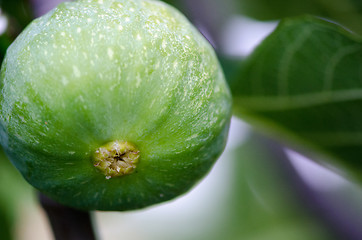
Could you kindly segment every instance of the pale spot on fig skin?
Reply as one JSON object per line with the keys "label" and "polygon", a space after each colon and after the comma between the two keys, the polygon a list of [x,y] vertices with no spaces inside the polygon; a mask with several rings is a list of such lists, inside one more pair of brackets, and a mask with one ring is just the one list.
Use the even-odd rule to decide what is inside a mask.
{"label": "pale spot on fig skin", "polygon": [[77,29],[77,33],[80,33],[81,32],[81,28],[79,26]]}
{"label": "pale spot on fig skin", "polygon": [[44,73],[48,72],[47,71],[46,67],[42,64],[39,64],[40,70]]}
{"label": "pale spot on fig skin", "polygon": [[24,95],[23,100],[25,103],[29,103],[29,100],[27,96],[25,96]]}
{"label": "pale spot on fig skin", "polygon": [[81,195],[81,192],[77,192],[79,193],[73,195],[73,197],[77,197]]}
{"label": "pale spot on fig skin", "polygon": [[82,95],[79,95],[78,97],[81,102],[85,102],[85,101]]}
{"label": "pale spot on fig skin", "polygon": [[111,59],[109,60],[113,60],[114,52],[111,48],[108,48],[107,51],[108,57]]}
{"label": "pale spot on fig skin", "polygon": [[19,115],[20,120],[24,123],[26,123],[26,121],[23,116]]}
{"label": "pale spot on fig skin", "polygon": [[136,79],[136,88],[140,88],[139,87],[141,83],[141,78],[139,74],[137,74]]}
{"label": "pale spot on fig skin", "polygon": [[73,72],[75,76],[76,77],[80,77],[81,76],[81,72],[79,70],[77,66],[73,66]]}
{"label": "pale spot on fig skin", "polygon": [[160,66],[160,62],[157,62],[155,66],[155,69],[158,69]]}
{"label": "pale spot on fig skin", "polygon": [[112,91],[116,88],[114,87],[117,87],[118,83],[114,84],[108,89],[111,91]]}
{"label": "pale spot on fig skin", "polygon": [[89,181],[90,180],[86,180],[82,182],[79,184],[83,185],[87,184]]}
{"label": "pale spot on fig skin", "polygon": [[195,134],[186,139],[186,141],[188,141],[198,137],[200,135],[197,134]]}
{"label": "pale spot on fig skin", "polygon": [[95,200],[98,196],[100,194],[98,193],[100,192],[96,192],[94,195]]}

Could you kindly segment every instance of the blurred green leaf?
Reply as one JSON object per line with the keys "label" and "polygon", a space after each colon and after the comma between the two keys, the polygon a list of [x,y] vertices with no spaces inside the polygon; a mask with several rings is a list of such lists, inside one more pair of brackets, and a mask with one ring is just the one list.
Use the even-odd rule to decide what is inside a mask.
{"label": "blurred green leaf", "polygon": [[162,1],[167,3],[168,4],[173,6],[179,10],[183,12],[185,11],[185,7],[183,1],[181,0],[162,0]]}
{"label": "blurred green leaf", "polygon": [[10,1],[4,0],[0,0],[0,17],[6,17],[7,21],[7,25],[5,31],[1,33],[0,38],[0,66],[5,55],[6,51],[8,47],[17,36],[30,22],[33,18],[30,6],[29,1],[23,0],[14,0]]}
{"label": "blurred green leaf", "polygon": [[234,106],[236,114],[279,134],[284,134],[298,142],[327,154],[341,165],[354,172],[354,176],[362,180],[362,162],[360,158],[362,151],[362,47],[361,39],[332,23],[308,16],[300,18],[283,20],[275,31],[264,41],[244,63],[239,80],[232,87],[234,95]]}
{"label": "blurred green leaf", "polygon": [[33,18],[31,11],[30,4],[29,6],[29,1],[23,0],[0,0],[0,7],[2,11],[6,13],[9,17],[14,19],[15,24],[20,25],[18,26],[13,26],[15,27],[19,27],[22,29],[26,27]]}
{"label": "blurred green leaf", "polygon": [[0,184],[0,239],[2,240],[13,239],[13,231],[19,214],[20,206],[23,204],[27,204],[31,197],[31,190],[30,185],[28,185],[20,174],[10,162],[5,155],[2,149],[0,147],[0,182],[3,184]]}
{"label": "blurred green leaf", "polygon": [[301,197],[300,186],[297,187],[295,180],[291,178],[291,167],[280,146],[273,142],[265,139],[259,136],[253,135],[247,142],[237,149],[234,159],[234,165],[232,175],[234,181],[230,183],[234,191],[227,198],[227,202],[220,206],[223,210],[224,214],[219,216],[220,226],[212,234],[204,239],[224,239],[237,240],[241,239],[254,240],[330,240],[334,239],[332,230],[328,228],[327,224],[312,211],[312,207],[304,202],[306,200]]}
{"label": "blurred green leaf", "polygon": [[227,56],[222,54],[218,54],[218,59],[222,67],[224,74],[225,78],[230,86],[234,86],[232,85],[236,84],[235,81],[238,81],[239,73],[239,71],[242,67],[243,61],[244,60],[238,57]]}
{"label": "blurred green leaf", "polygon": [[167,3],[171,5],[179,4],[179,1],[177,0],[162,0],[162,1]]}
{"label": "blurred green leaf", "polygon": [[245,15],[260,20],[274,20],[308,14],[315,15],[332,19],[359,33],[362,33],[362,27],[360,23],[362,22],[362,2],[359,0],[275,0],[271,1],[267,0],[240,0],[238,1],[240,12]]}
{"label": "blurred green leaf", "polygon": [[12,40],[5,34],[1,35],[0,36],[0,66],[5,56],[7,48],[9,47],[12,42]]}
{"label": "blurred green leaf", "polygon": [[271,1],[267,0],[238,0],[240,10],[243,14],[260,20],[274,20],[298,15],[307,13],[312,14],[317,14],[323,12],[323,8],[319,2],[314,0],[275,0]]}
{"label": "blurred green leaf", "polygon": [[2,208],[0,205],[0,239],[5,240],[10,240],[14,239],[13,234],[13,221],[9,215],[7,210]]}

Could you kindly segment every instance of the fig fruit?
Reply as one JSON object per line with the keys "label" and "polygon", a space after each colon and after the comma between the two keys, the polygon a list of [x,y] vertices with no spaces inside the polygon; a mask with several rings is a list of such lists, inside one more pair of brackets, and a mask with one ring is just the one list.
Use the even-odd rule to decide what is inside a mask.
{"label": "fig fruit", "polygon": [[231,97],[220,66],[211,46],[191,24],[178,11],[162,2],[147,0],[81,0],[73,2],[64,2],[47,14],[33,21],[18,37],[8,49],[1,71],[0,140],[8,156],[27,181],[46,195],[63,204],[84,210],[127,210],[141,208],[173,198],[187,191],[207,173],[225,147],[231,113]]}

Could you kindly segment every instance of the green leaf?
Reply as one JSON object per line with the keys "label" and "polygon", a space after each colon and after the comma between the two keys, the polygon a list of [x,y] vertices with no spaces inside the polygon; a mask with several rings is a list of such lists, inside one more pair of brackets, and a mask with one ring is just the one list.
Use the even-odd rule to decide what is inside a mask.
{"label": "green leaf", "polygon": [[312,0],[276,0],[272,1],[264,0],[239,0],[239,10],[244,14],[251,17],[261,20],[274,20],[287,17],[308,13],[313,14],[317,14],[323,12],[323,8],[318,1]]}
{"label": "green leaf", "polygon": [[21,0],[16,0],[10,1],[0,0],[0,17],[6,17],[7,21],[6,28],[3,32],[0,33],[0,65],[4,58],[7,49],[17,36],[30,22],[33,18],[29,1]]}
{"label": "green leaf", "polygon": [[0,35],[0,64],[1,64],[5,56],[7,48],[9,47],[12,42],[12,41],[9,37],[8,35],[4,34],[2,35]]}
{"label": "green leaf", "polygon": [[283,0],[275,0],[271,1],[267,0],[238,0],[239,12],[250,17],[262,20],[273,20],[302,15],[307,14],[311,14],[332,19],[345,25],[349,28],[359,33],[362,33],[362,28],[361,24],[362,18],[362,4],[360,0]]}
{"label": "green leaf", "polygon": [[242,67],[242,64],[245,62],[240,57],[236,57],[230,56],[223,54],[219,54],[218,57],[219,62],[223,70],[225,78],[229,86],[233,86],[235,84],[234,82],[239,80],[239,71]]}
{"label": "green leaf", "polygon": [[312,17],[307,16],[300,18],[283,20],[275,31],[262,43],[246,61],[242,68],[240,78],[232,87],[234,95],[234,107],[236,115],[272,130],[278,134],[283,134],[298,141],[304,147],[308,146],[328,155],[333,159],[338,161],[339,165],[351,170],[361,180],[362,160],[362,110],[362,44],[361,39],[332,23]]}
{"label": "green leaf", "polygon": [[179,2],[178,0],[162,0],[162,1],[167,3],[171,5],[175,5],[180,3]]}
{"label": "green leaf", "polygon": [[328,228],[321,216],[315,215],[313,212],[314,208],[305,202],[306,196],[302,194],[301,187],[289,172],[293,170],[280,145],[269,139],[260,136],[253,133],[250,138],[242,145],[236,149],[233,161],[231,176],[232,180],[230,184],[233,190],[229,195],[225,196],[226,202],[223,202],[219,205],[223,212],[217,216],[220,222],[219,227],[210,229],[208,237],[203,239],[225,239],[236,240],[240,239],[257,240],[316,240],[333,239],[333,231]]}
{"label": "green leaf", "polygon": [[183,1],[179,0],[161,0],[164,2],[176,8],[180,11],[184,13],[185,15],[187,12],[187,8],[185,7],[185,3]]}
{"label": "green leaf", "polygon": [[1,10],[11,17],[15,19],[16,24],[20,25],[18,26],[12,26],[22,29],[26,27],[33,18],[31,11],[31,7],[30,6],[29,1],[21,0],[10,0],[12,1],[6,0],[0,0],[0,6]]}
{"label": "green leaf", "polygon": [[10,240],[14,239],[12,229],[13,231],[13,225],[14,225],[7,212],[5,209],[0,208],[0,239],[5,240]]}
{"label": "green leaf", "polygon": [[29,203],[32,198],[32,189],[29,184],[25,182],[25,181],[20,174],[11,163],[5,155],[3,151],[2,147],[0,147],[0,182],[3,184],[0,184],[0,240],[9,240],[14,239],[14,232],[16,223],[20,214],[20,209],[26,205],[29,209]]}

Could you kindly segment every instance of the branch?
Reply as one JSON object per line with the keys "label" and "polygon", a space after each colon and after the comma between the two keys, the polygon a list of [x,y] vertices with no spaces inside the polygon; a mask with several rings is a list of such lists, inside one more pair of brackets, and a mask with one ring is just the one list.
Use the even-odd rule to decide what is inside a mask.
{"label": "branch", "polygon": [[90,215],[89,212],[82,211],[78,210],[68,207],[62,205],[52,200],[46,196],[40,193],[39,198],[41,205],[45,211],[49,220],[56,240],[95,240],[96,238],[94,233]]}

